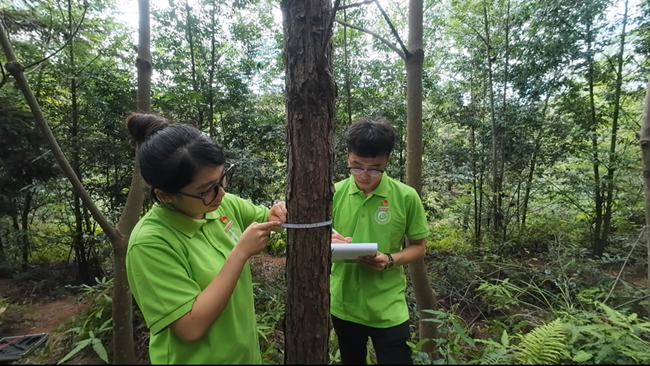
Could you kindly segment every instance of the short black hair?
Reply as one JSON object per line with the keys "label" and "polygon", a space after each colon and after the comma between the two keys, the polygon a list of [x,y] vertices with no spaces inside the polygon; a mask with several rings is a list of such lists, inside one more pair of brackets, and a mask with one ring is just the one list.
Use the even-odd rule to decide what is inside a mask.
{"label": "short black hair", "polygon": [[192,182],[200,170],[205,167],[216,167],[224,165],[226,161],[223,149],[203,132],[195,127],[189,125],[173,123],[160,115],[133,113],[127,119],[127,130],[137,144],[136,156],[143,178],[152,190],[157,189],[170,193],[175,193]]}
{"label": "short black hair", "polygon": [[381,156],[388,156],[392,152],[395,141],[395,136],[394,129],[386,119],[382,118],[376,119],[364,118],[360,118],[347,128],[345,135],[347,147],[348,151],[363,158],[373,158]]}

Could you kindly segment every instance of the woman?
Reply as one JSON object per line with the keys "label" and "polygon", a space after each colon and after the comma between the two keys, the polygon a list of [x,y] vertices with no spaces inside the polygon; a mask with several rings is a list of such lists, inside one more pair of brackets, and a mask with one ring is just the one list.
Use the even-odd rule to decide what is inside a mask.
{"label": "woman", "polygon": [[248,260],[253,255],[263,251],[271,231],[286,219],[286,208],[282,202],[269,209],[251,203],[225,192],[228,169],[222,149],[201,131],[191,126],[171,123],[161,116],[146,114],[132,114],[127,121],[128,131],[137,144],[137,159],[144,179],[152,189],[156,204],[138,222],[130,237],[126,259],[127,275],[130,288],[150,330],[150,358],[152,364],[261,364],[254,307],[251,275]]}

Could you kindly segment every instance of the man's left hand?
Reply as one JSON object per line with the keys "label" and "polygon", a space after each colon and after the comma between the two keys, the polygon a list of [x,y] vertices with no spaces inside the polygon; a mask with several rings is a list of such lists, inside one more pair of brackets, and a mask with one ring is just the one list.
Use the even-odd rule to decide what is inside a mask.
{"label": "man's left hand", "polygon": [[362,256],[357,259],[357,262],[374,271],[379,271],[383,270],[386,266],[388,264],[389,260],[387,255],[378,251],[374,256]]}

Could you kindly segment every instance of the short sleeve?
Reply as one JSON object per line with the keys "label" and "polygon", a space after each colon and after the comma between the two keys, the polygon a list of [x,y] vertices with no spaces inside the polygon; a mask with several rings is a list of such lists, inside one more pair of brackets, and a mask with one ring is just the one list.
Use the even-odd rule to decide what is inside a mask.
{"label": "short sleeve", "polygon": [[127,276],[130,288],[152,334],[156,334],[185,314],[190,311],[196,297],[201,291],[199,286],[189,275],[187,266],[182,258],[169,244],[162,242],[160,243],[139,243],[130,247],[126,258]]}
{"label": "short sleeve", "polygon": [[239,214],[241,218],[242,229],[245,229],[249,226],[254,222],[267,222],[268,220],[269,209],[265,207],[261,206],[255,205],[251,202],[243,199],[236,196],[232,196],[237,200],[237,206],[239,210]]}
{"label": "short sleeve", "polygon": [[420,198],[417,192],[413,191],[407,195],[407,206],[408,210],[407,217],[407,221],[406,236],[411,240],[419,240],[428,237],[429,233],[429,224]]}

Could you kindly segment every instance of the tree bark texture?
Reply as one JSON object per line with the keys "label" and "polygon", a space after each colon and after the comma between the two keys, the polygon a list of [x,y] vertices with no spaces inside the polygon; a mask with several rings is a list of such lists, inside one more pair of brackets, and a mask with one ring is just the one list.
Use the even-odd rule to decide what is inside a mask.
{"label": "tree bark texture", "polygon": [[[336,90],[332,69],[332,49],[330,39],[326,36],[331,6],[329,0],[283,0],[281,4],[283,13],[285,85],[285,102],[287,118],[288,182],[286,197],[289,223],[312,223],[328,221],[331,217],[334,187],[332,183],[333,165],[333,125]],[[328,364],[329,308],[330,304],[329,287],[329,277],[331,265],[331,225],[307,229],[288,229],[287,264],[286,270],[287,286],[287,295],[285,311],[285,364]]]}

